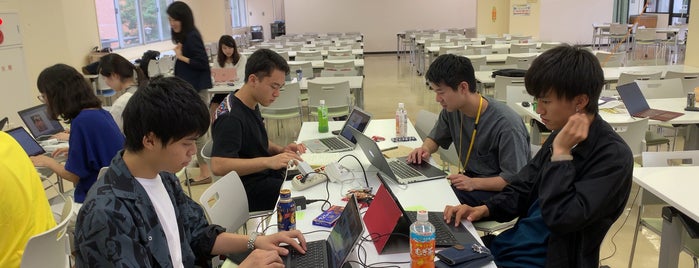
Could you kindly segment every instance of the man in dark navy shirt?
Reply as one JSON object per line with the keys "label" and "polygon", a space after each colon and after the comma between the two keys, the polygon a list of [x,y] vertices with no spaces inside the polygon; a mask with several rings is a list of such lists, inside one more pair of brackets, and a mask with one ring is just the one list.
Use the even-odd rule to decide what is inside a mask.
{"label": "man in dark navy shirt", "polygon": [[231,94],[223,101],[228,105],[228,112],[219,115],[212,127],[212,135],[213,141],[211,165],[212,170],[215,175],[224,175],[233,170],[239,174],[246,189],[250,211],[270,210],[274,208],[284,178],[281,169],[286,168],[290,160],[302,160],[297,154],[305,152],[305,148],[299,144],[292,143],[284,147],[274,144],[269,140],[258,105],[268,106],[280,95],[280,89],[285,83],[285,78],[289,71],[289,67],[285,60],[275,52],[265,49],[261,49],[252,54],[247,62],[244,79],[245,83],[241,89]]}

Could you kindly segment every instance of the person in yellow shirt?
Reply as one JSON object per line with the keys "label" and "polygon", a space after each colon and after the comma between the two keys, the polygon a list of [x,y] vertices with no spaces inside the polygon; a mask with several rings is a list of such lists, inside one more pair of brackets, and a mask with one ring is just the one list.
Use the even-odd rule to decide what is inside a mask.
{"label": "person in yellow shirt", "polygon": [[0,186],[0,231],[0,267],[19,267],[26,243],[33,236],[50,229],[56,225],[52,212],[41,181],[35,168],[26,153],[13,137],[4,132],[0,131]]}

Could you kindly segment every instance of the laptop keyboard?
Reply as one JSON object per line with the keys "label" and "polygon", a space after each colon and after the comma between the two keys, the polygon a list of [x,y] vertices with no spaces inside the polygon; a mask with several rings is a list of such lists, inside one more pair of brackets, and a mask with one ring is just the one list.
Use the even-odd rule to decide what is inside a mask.
{"label": "laptop keyboard", "polygon": [[306,254],[302,254],[293,248],[294,247],[286,246],[289,251],[287,267],[326,267],[328,262],[327,261],[327,253],[326,244],[324,240],[319,241],[313,241],[307,243],[307,249]]}
{"label": "laptop keyboard", "polygon": [[399,161],[390,161],[389,163],[389,167],[398,178],[408,178],[419,177],[423,175],[415,170],[412,168],[406,163],[402,161],[398,160]]}
{"label": "laptop keyboard", "polygon": [[[443,213],[439,212],[428,212],[429,222],[435,227],[436,245],[441,247],[448,246],[452,246],[459,243],[458,241],[449,228],[443,218]],[[417,213],[414,211],[408,211],[406,212],[411,220],[411,222],[415,222],[417,219]]]}
{"label": "laptop keyboard", "polygon": [[320,139],[321,142],[326,146],[332,150],[336,150],[348,148],[346,147],[348,146],[339,139],[335,137],[331,137],[333,138],[328,138]]}

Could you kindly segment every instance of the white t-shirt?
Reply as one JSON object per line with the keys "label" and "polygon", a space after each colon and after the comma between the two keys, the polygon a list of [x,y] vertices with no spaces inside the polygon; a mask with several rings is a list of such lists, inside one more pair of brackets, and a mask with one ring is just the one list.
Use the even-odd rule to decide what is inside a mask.
{"label": "white t-shirt", "polygon": [[160,223],[165,233],[172,262],[174,267],[183,267],[182,252],[180,242],[180,238],[176,216],[173,204],[164,186],[160,175],[157,175],[154,179],[136,178],[136,179],[144,188],[154,207]]}
{"label": "white t-shirt", "polygon": [[133,95],[137,88],[136,86],[132,86],[127,88],[125,92],[115,101],[113,102],[111,107],[109,111],[122,133],[123,133],[123,122],[122,115],[123,111],[131,96]]}

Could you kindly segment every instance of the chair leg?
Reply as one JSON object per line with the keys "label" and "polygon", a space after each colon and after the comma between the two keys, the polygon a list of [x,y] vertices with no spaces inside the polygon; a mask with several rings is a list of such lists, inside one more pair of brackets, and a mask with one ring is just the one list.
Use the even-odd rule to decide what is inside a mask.
{"label": "chair leg", "polygon": [[635,253],[636,246],[638,235],[638,234],[641,230],[640,220],[642,212],[642,211],[639,204],[639,206],[637,219],[636,221],[636,225],[632,242],[630,255],[629,260],[629,268],[632,268],[632,265]]}

